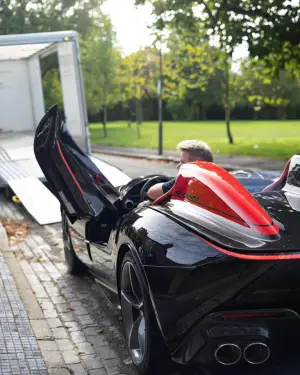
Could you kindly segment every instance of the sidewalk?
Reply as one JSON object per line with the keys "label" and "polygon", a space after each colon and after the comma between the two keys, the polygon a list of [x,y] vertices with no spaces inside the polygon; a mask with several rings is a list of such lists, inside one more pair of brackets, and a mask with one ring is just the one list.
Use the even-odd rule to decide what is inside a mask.
{"label": "sidewalk", "polygon": [[[179,153],[175,150],[165,150],[162,156],[158,155],[157,149],[130,148],[99,145],[92,145],[92,150],[93,152],[126,157],[144,159],[151,161],[158,160],[175,163],[179,162]],[[271,159],[246,156],[228,155],[214,154],[215,162],[230,169],[243,168],[253,168],[261,170],[280,170],[284,168],[286,161],[278,159]]]}
{"label": "sidewalk", "polygon": [[[17,286],[9,269],[6,261],[11,262],[15,260],[13,254],[9,248],[5,230],[0,223],[0,319],[0,375],[25,375],[30,374],[43,375],[47,375],[48,371],[30,322],[29,318],[18,292]],[[18,276],[18,281],[22,284],[24,292],[27,286],[25,278],[22,279],[20,270],[16,269]]]}
{"label": "sidewalk", "polygon": [[[23,209],[9,201],[0,194],[0,218],[7,218],[17,220],[21,224],[25,222],[29,222],[29,231],[24,240],[16,244],[8,244],[6,233],[0,224],[0,375],[117,375],[129,373],[120,356],[109,337],[114,330],[112,321],[108,320],[113,314],[107,316],[97,289],[94,296],[91,292],[97,287],[93,281],[87,278],[77,278],[68,274],[64,263],[63,246],[60,224],[41,227],[31,219]],[[102,314],[102,319],[95,318],[91,311]],[[119,334],[114,333],[114,338]]]}

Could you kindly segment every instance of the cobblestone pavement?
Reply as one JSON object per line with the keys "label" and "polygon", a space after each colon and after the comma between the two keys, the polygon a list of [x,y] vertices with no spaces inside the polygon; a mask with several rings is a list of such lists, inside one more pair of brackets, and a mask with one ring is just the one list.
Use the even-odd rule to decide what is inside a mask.
{"label": "cobblestone pavement", "polygon": [[[46,365],[51,375],[98,375],[135,374],[123,344],[120,329],[119,313],[110,308],[96,283],[90,277],[80,278],[67,275],[64,260],[60,224],[41,227],[30,219],[23,210],[0,195],[0,216],[29,222],[30,232],[23,242],[11,247],[4,255],[8,267],[0,256],[0,269],[4,287],[1,292],[0,319],[1,319],[0,346],[0,375],[29,374],[47,374]],[[15,287],[8,266],[17,282]],[[19,295],[24,302],[25,311]],[[3,350],[5,344],[7,349]]]}

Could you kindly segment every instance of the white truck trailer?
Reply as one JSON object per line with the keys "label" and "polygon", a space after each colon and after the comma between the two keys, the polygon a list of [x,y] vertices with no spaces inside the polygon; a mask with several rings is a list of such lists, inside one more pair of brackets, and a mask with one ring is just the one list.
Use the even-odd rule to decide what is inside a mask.
{"label": "white truck trailer", "polygon": [[45,111],[40,63],[40,59],[52,53],[57,52],[66,121],[69,131],[83,150],[90,154],[89,131],[80,58],[78,35],[73,31],[11,35],[0,35],[0,179],[0,188],[9,188],[14,192],[28,211],[41,225],[57,222],[61,220],[59,203],[43,184],[44,176],[34,156],[33,147],[34,132]]}

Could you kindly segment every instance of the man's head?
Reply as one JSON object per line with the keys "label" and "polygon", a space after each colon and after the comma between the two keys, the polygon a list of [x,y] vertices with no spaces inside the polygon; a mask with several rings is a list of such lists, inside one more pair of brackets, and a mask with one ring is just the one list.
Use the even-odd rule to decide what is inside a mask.
{"label": "man's head", "polygon": [[206,143],[202,141],[192,140],[184,140],[177,145],[177,149],[181,152],[180,157],[180,162],[177,167],[178,169],[183,164],[190,162],[197,161],[204,161],[213,162],[213,155],[210,148]]}

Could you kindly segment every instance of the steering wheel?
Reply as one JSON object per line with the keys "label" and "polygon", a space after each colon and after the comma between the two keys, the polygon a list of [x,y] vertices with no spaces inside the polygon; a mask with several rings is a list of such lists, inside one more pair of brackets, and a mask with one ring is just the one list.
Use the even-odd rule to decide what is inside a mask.
{"label": "steering wheel", "polygon": [[140,203],[150,198],[147,195],[147,193],[150,187],[158,183],[166,182],[170,180],[172,178],[162,175],[158,175],[149,179],[144,185],[141,190],[140,195]]}

